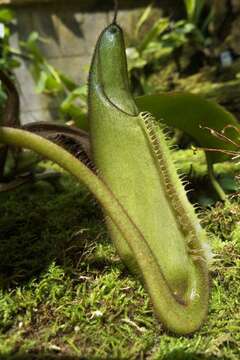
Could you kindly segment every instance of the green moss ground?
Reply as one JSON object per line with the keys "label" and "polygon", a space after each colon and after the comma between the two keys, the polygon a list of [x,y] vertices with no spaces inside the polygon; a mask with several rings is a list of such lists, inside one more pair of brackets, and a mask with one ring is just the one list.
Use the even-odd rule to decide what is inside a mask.
{"label": "green moss ground", "polygon": [[88,192],[64,173],[62,179],[62,190],[57,192],[49,185],[41,183],[25,186],[10,193],[1,194],[0,223],[0,359],[72,359],[174,359],[227,359],[236,360],[240,358],[240,315],[239,311],[240,249],[240,200],[236,197],[227,205],[218,204],[201,212],[202,223],[211,233],[210,239],[215,255],[214,261],[211,267],[212,287],[209,315],[200,331],[189,337],[176,337],[166,332],[154,316],[148,296],[139,282],[131,276],[122,264],[109,240],[100,210]]}

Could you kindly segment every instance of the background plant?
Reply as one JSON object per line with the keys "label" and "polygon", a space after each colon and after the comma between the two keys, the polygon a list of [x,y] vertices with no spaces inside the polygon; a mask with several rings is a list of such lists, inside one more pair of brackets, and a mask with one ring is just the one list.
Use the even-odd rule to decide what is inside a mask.
{"label": "background plant", "polygon": [[37,32],[32,32],[25,42],[21,42],[21,46],[27,53],[30,58],[30,69],[35,80],[36,84],[36,93],[43,93],[51,96],[58,105],[59,113],[58,111],[59,120],[66,121],[74,119],[74,123],[81,128],[85,128],[85,121],[87,110],[87,86],[77,84],[65,74],[64,74],[53,67],[45,58],[39,48],[39,43],[47,40],[41,38]]}
{"label": "background plant", "polygon": [[[76,124],[83,128],[84,126],[84,119],[87,111],[86,106],[87,89],[86,85],[77,85],[74,81],[64,74],[58,71],[50,64],[48,62],[40,50],[39,43],[47,40],[41,38],[37,32],[30,33],[27,40],[19,43],[20,47],[20,51],[12,48],[9,42],[15,20],[15,16],[13,12],[5,7],[0,10],[0,21],[4,26],[4,37],[0,41],[0,53],[1,57],[0,62],[0,69],[11,73],[15,68],[21,65],[21,59],[24,59],[28,64],[36,83],[36,93],[43,93],[51,96],[58,105],[59,113],[59,119],[63,121],[67,121],[74,118]],[[0,106],[3,106],[6,96],[2,86],[0,88]]]}
{"label": "background plant", "polygon": [[[0,8],[0,22],[1,26],[0,49],[0,69],[3,70],[8,71],[15,68],[16,67],[20,64],[18,60],[14,57],[12,55],[11,49],[9,44],[9,40],[11,33],[10,26],[12,25],[14,18],[14,13],[8,9],[6,8]],[[6,99],[6,94],[4,91],[2,86],[0,86],[0,122],[1,120],[1,116],[3,109],[4,103]]]}
{"label": "background plant", "polygon": [[153,73],[159,70],[163,65],[165,66],[173,57],[178,65],[179,71],[181,66],[180,59],[184,49],[188,48],[188,57],[191,58],[196,52],[200,50],[204,52],[206,47],[210,46],[211,39],[208,33],[208,26],[213,18],[214,14],[213,8],[210,7],[205,0],[196,1],[190,0],[184,1],[185,7],[186,18],[175,21],[168,17],[160,18],[154,21],[153,25],[149,26],[149,21],[153,14],[153,5],[147,7],[138,20],[134,36],[129,38],[130,45],[127,50],[129,69],[133,82],[138,89],[134,89],[140,93],[151,92],[151,88],[149,88],[146,74]]}

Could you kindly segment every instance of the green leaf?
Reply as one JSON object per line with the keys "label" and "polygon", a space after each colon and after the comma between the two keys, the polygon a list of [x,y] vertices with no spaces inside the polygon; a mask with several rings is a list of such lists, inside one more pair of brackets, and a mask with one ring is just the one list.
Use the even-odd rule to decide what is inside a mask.
{"label": "green leaf", "polygon": [[[82,86],[78,87],[70,93],[62,103],[60,107],[60,110],[63,115],[73,120],[76,126],[82,129],[87,130],[88,127],[87,122],[86,110],[87,96],[87,86]],[[82,102],[82,107],[81,105]]]}
{"label": "green leaf", "polygon": [[238,190],[239,188],[239,186],[234,176],[226,175],[221,177],[220,176],[219,182],[222,187],[225,191],[232,192],[234,192]]}
{"label": "green leaf", "polygon": [[36,89],[37,93],[44,93],[42,92],[51,93],[58,92],[62,90],[63,89],[62,84],[62,83],[57,81],[56,78],[47,72],[43,70],[41,70],[37,82]]}
{"label": "green leaf", "polygon": [[39,40],[39,34],[36,32],[31,32],[26,42],[22,42],[21,45],[23,48],[27,49],[30,54],[34,57],[34,60],[40,63],[44,62],[44,59],[39,49],[37,44]]}
{"label": "green leaf", "polygon": [[[71,92],[62,103],[61,106],[61,111],[66,113],[69,111],[70,107],[72,107],[75,100],[79,98],[80,99],[84,101],[86,104],[87,92],[87,86],[80,86]],[[78,107],[79,109],[79,106]],[[81,112],[82,114],[82,111]]]}
{"label": "green leaf", "polygon": [[[140,110],[151,112],[156,118],[167,125],[180,129],[192,137],[198,145],[204,148],[214,148],[226,150],[237,150],[236,146],[235,146],[229,142],[226,142],[214,136],[203,127],[207,127],[220,132],[226,125],[231,124],[240,129],[240,126],[235,117],[222,107],[213,102],[209,101],[198,95],[183,93],[174,93],[172,94],[147,95],[136,98],[136,102]],[[211,162],[217,162],[226,160],[227,156],[218,152],[209,152],[208,155]],[[227,135],[232,139],[238,141],[237,136],[237,132],[230,128]]]}
{"label": "green leaf", "polygon": [[78,116],[73,117],[74,122],[75,126],[77,126],[79,129],[86,130],[86,131],[89,130],[89,127],[87,119],[87,115],[83,113],[79,113]]}
{"label": "green leaf", "polygon": [[[128,71],[131,71],[132,69],[143,68],[147,63],[147,61],[146,60],[142,58],[138,50],[134,47],[131,47],[126,49],[126,53],[128,61]],[[144,54],[143,55],[144,57]]]}
{"label": "green leaf", "polygon": [[139,31],[142,26],[146,21],[149,17],[152,11],[152,4],[150,4],[144,11],[140,18],[139,19],[136,26],[135,37],[137,36]]}
{"label": "green leaf", "polygon": [[48,74],[47,76],[46,72],[42,71],[40,73],[39,79],[36,85],[36,91],[37,93],[41,93],[45,91],[46,89],[46,85]]}
{"label": "green leaf", "polygon": [[71,79],[67,76],[65,74],[59,73],[59,76],[62,82],[67,89],[68,91],[72,91],[76,89],[77,88],[77,84]]}
{"label": "green leaf", "polygon": [[197,1],[199,0],[184,0],[186,12],[187,12],[188,19],[191,20],[193,19],[195,11],[196,11]]}
{"label": "green leaf", "polygon": [[187,12],[187,17],[190,22],[192,22],[197,25],[199,21],[203,8],[206,2],[206,0],[184,0],[186,12]]}
{"label": "green leaf", "polygon": [[142,41],[139,45],[138,48],[139,52],[142,52],[149,44],[151,42],[154,40],[166,30],[169,26],[169,19],[167,18],[162,18],[158,20],[157,20],[153,26],[145,36]]}
{"label": "green leaf", "polygon": [[9,23],[10,22],[14,19],[15,15],[14,12],[8,9],[4,8],[5,9],[0,9],[0,21],[5,23]]}
{"label": "green leaf", "polygon": [[66,115],[74,120],[74,122],[79,118],[81,119],[87,115],[83,113],[83,111],[78,107],[80,106],[75,106],[74,104],[70,103],[69,104],[61,105],[61,107],[60,109],[63,114]]}

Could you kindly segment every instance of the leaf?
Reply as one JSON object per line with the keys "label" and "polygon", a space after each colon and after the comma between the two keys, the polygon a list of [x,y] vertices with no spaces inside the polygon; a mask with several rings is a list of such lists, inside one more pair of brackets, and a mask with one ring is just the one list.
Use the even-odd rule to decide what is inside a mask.
{"label": "leaf", "polygon": [[15,16],[14,12],[9,9],[3,8],[5,9],[0,9],[0,22],[8,23],[12,21],[13,20]]}
{"label": "leaf", "polygon": [[63,90],[63,86],[61,81],[50,73],[47,70],[43,69],[38,72],[37,70],[39,70],[37,66],[36,66],[34,70],[36,83],[36,92],[39,93],[57,93]]}
{"label": "leaf", "polygon": [[40,37],[38,33],[39,32],[31,32],[26,42],[21,42],[21,47],[22,47],[28,50],[29,53],[33,56],[35,61],[39,63],[43,63],[44,61],[44,59],[38,47],[37,43],[39,42]]}
{"label": "leaf", "polygon": [[[233,144],[224,142],[211,134],[211,133],[203,127],[208,127],[215,130],[220,131],[227,125],[230,124],[235,125],[238,129],[240,126],[235,117],[219,105],[213,102],[209,101],[198,95],[183,93],[174,93],[170,94],[148,95],[136,98],[136,102],[140,110],[150,111],[158,120],[167,125],[181,130],[191,136],[200,147],[207,148],[214,148],[226,150],[236,150],[236,148]],[[216,152],[207,153],[212,162],[219,162],[228,159],[226,155]],[[228,135],[231,139],[236,140],[238,135],[233,129],[229,129]]]}
{"label": "leaf", "polygon": [[60,111],[61,109],[62,114],[63,114],[69,118],[67,119],[69,119],[73,120],[75,125],[79,128],[84,130],[88,130],[87,116],[80,107],[73,104],[69,104],[66,106],[61,106]]}
{"label": "leaf", "polygon": [[153,26],[147,33],[143,39],[138,46],[138,51],[141,52],[147,47],[150,43],[151,42],[156,39],[156,37],[163,33],[169,26],[169,19],[167,18],[160,18],[162,19],[157,20]]}
{"label": "leaf", "polygon": [[[74,121],[75,125],[82,129],[86,130],[88,128],[86,118],[86,111],[85,107],[87,95],[87,86],[79,86],[70,93],[62,103],[60,107],[60,110],[64,115],[69,117]],[[85,105],[78,104],[76,100],[80,100]]]}
{"label": "leaf", "polygon": [[221,185],[224,190],[230,192],[234,192],[238,190],[239,189],[239,185],[236,180],[234,176],[226,175],[225,176],[221,176],[219,180],[220,185]]}
{"label": "leaf", "polygon": [[72,120],[74,121],[74,125],[80,129],[85,130],[89,130],[89,125],[87,119],[87,115],[83,113],[78,113],[77,116],[72,116]]}
{"label": "leaf", "polygon": [[47,73],[43,71],[41,71],[39,77],[39,78],[36,85],[36,92],[39,93],[44,93],[42,92],[46,91],[46,85],[48,77]]}
{"label": "leaf", "polygon": [[71,78],[65,75],[66,74],[59,73],[59,78],[60,76],[61,81],[67,89],[68,91],[72,91],[76,89],[77,88],[77,84],[71,79],[69,79]]}
{"label": "leaf", "polygon": [[132,69],[143,68],[147,63],[147,61],[141,57],[140,53],[139,52],[135,47],[131,47],[126,49],[126,53],[128,61],[128,69],[129,73]]}
{"label": "leaf", "polygon": [[139,31],[142,26],[146,21],[149,17],[152,11],[152,6],[154,5],[150,4],[144,11],[143,13],[139,19],[137,23],[135,33],[135,37],[137,37]]}
{"label": "leaf", "polygon": [[189,20],[191,20],[195,17],[194,16],[196,10],[197,2],[199,0],[184,0],[186,10],[187,14]]}
{"label": "leaf", "polygon": [[187,16],[188,20],[196,25],[198,24],[203,8],[206,2],[206,0],[184,0],[186,12],[187,12]]}

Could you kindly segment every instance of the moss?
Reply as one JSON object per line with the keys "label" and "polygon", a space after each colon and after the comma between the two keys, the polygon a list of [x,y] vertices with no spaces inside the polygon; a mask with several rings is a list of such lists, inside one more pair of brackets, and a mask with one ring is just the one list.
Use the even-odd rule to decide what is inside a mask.
{"label": "moss", "polygon": [[238,359],[240,345],[238,308],[239,290],[239,258],[240,254],[238,217],[239,211],[239,200],[233,200],[225,206],[219,204],[202,213],[202,222],[212,235],[211,240],[215,255],[215,259],[211,267],[212,279],[212,292],[209,315],[201,330],[189,337],[175,337],[165,332],[154,316],[148,296],[140,283],[127,272],[118,257],[108,238],[100,210],[88,192],[63,173],[62,178],[63,190],[56,193],[52,187],[44,183],[20,188],[14,192],[1,195],[0,225],[1,267],[0,320],[0,359],[7,359],[120,359]]}
{"label": "moss", "polygon": [[240,244],[239,223],[240,203],[237,197],[236,201],[232,201],[225,204],[219,202],[213,207],[209,210],[205,211],[203,216],[202,223],[210,232],[217,236],[224,241],[229,241],[233,240],[235,243],[239,242]]}

